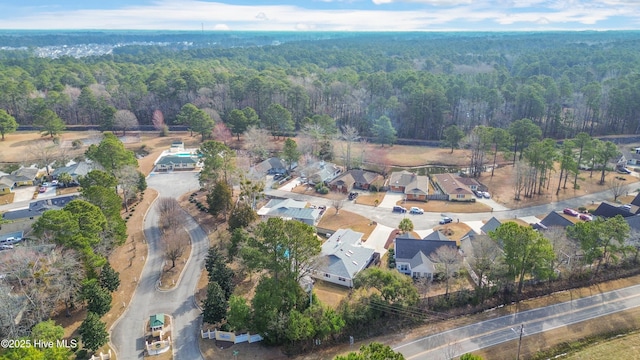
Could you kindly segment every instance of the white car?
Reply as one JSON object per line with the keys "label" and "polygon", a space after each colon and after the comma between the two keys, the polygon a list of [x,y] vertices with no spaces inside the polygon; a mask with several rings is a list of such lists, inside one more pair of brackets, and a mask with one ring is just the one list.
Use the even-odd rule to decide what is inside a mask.
{"label": "white car", "polygon": [[410,213],[413,214],[424,214],[424,210],[420,208],[416,207],[411,207],[410,209]]}
{"label": "white car", "polygon": [[485,191],[486,192],[482,192],[483,197],[487,199],[490,199],[491,197],[490,193]]}

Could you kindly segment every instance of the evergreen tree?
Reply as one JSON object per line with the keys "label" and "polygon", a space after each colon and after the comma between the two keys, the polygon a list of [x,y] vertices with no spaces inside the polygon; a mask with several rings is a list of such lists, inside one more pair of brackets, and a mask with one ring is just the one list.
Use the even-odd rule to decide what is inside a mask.
{"label": "evergreen tree", "polygon": [[108,342],[109,338],[109,335],[106,329],[106,324],[102,321],[98,315],[92,312],[88,312],[85,320],[83,321],[78,330],[82,340],[83,346],[85,348],[95,351]]}
{"label": "evergreen tree", "polygon": [[227,300],[224,291],[217,282],[209,282],[207,289],[207,296],[203,303],[203,321],[212,324],[217,324],[225,318],[227,313]]}
{"label": "evergreen tree", "polygon": [[99,279],[100,283],[101,287],[102,287],[110,292],[113,292],[119,287],[120,283],[119,273],[114,270],[108,262],[103,266]]}

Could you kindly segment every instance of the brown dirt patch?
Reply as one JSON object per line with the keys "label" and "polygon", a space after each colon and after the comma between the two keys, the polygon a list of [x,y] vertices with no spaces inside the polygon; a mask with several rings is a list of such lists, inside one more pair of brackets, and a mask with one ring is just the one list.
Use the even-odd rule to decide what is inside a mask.
{"label": "brown dirt patch", "polygon": [[515,219],[508,219],[501,222],[503,223],[512,222],[518,224],[518,225],[527,227],[531,225],[525,221],[521,219],[517,218]]}
{"label": "brown dirt patch", "polygon": [[351,212],[342,209],[337,216],[335,208],[328,208],[322,217],[317,227],[333,230],[336,230],[345,228],[349,228],[355,231],[364,233],[363,240],[366,240],[375,227],[369,219]]}
{"label": "brown dirt patch", "polygon": [[219,346],[216,346],[216,340],[202,339],[199,334],[199,339],[200,349],[205,359],[234,359],[233,355],[234,351],[238,351],[237,359],[240,360],[256,359],[265,360],[279,360],[288,359],[288,357],[281,352],[279,348],[275,347],[267,347],[260,343],[245,343],[235,344],[229,347],[221,349]]}

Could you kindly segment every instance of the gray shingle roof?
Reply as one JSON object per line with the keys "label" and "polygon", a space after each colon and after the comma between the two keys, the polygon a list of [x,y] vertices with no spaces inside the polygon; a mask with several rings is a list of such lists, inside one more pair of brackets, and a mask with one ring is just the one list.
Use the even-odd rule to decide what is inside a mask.
{"label": "gray shingle roof", "polygon": [[430,241],[451,241],[445,234],[439,231],[435,231],[423,238],[423,240]]}
{"label": "gray shingle roof", "polygon": [[66,173],[70,175],[75,178],[79,176],[85,176],[95,168],[95,166],[93,163],[89,163],[85,161],[83,161],[67,166],[56,169],[52,173],[52,177],[59,177],[62,173]]}
{"label": "gray shingle roof", "polygon": [[406,187],[407,185],[411,183],[416,175],[415,174],[405,170],[404,171],[396,172],[391,173],[389,181],[389,186],[402,186]]}
{"label": "gray shingle roof", "polygon": [[161,165],[182,164],[196,164],[197,162],[196,160],[191,157],[187,156],[182,156],[169,155],[162,157],[157,163],[157,165]]}
{"label": "gray shingle roof", "polygon": [[494,217],[492,217],[489,221],[481,227],[481,231],[485,234],[489,234],[490,231],[495,231],[502,223]]}
{"label": "gray shingle roof", "polygon": [[593,215],[602,217],[607,218],[615,217],[616,215],[620,215],[626,218],[634,215],[633,213],[627,210],[616,205],[614,205],[604,202],[603,201],[593,213]]}
{"label": "gray shingle roof", "polygon": [[350,229],[339,229],[326,241],[323,244],[321,250],[321,257],[325,257],[327,261],[319,261],[316,270],[348,279],[352,279],[357,273],[365,268],[369,263],[375,251],[374,249],[362,246],[361,239],[364,233],[356,232]]}
{"label": "gray shingle roof", "polygon": [[543,219],[540,223],[547,227],[547,228],[557,226],[565,228],[565,227],[574,225],[573,224],[573,222],[572,222],[561,215],[558,212],[552,211]]}
{"label": "gray shingle roof", "polygon": [[15,220],[39,216],[45,211],[49,210],[62,209],[67,203],[79,197],[76,195],[67,195],[65,196],[56,197],[48,199],[34,201],[29,204],[29,208],[5,212],[2,216],[5,220]]}
{"label": "gray shingle roof", "polygon": [[420,251],[427,257],[437,249],[442,246],[446,246],[457,247],[455,241],[449,240],[419,240],[396,238],[395,241],[395,256],[396,260],[403,260],[406,262],[410,262]]}

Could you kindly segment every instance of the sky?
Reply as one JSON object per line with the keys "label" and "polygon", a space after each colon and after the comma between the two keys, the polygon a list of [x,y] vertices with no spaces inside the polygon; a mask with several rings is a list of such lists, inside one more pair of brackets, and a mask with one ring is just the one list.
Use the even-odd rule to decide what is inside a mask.
{"label": "sky", "polygon": [[543,31],[566,30],[640,30],[640,0],[217,0],[14,0],[0,2],[0,29],[19,29],[64,30],[68,29],[135,30],[209,30],[256,31]]}

